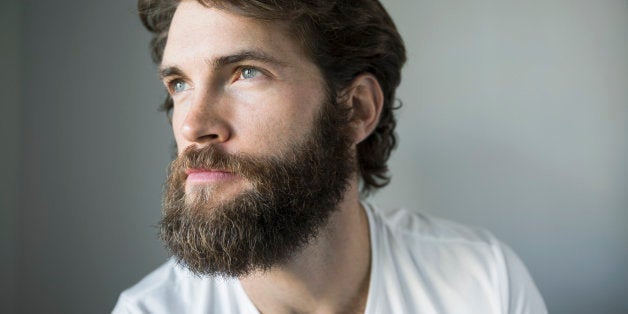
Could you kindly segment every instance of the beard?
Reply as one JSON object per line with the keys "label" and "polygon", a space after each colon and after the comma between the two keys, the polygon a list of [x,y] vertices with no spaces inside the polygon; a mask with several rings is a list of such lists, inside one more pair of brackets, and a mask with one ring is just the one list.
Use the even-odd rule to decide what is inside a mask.
{"label": "beard", "polygon": [[[348,126],[348,111],[334,102],[327,102],[322,107],[309,136],[288,148],[284,153],[276,156],[255,156],[244,154],[230,155],[213,144],[201,148],[189,147],[171,163],[163,199],[163,217],[160,223],[160,237],[177,261],[195,274],[226,277],[241,277],[256,271],[283,265],[301,249],[317,237],[341,202],[350,183],[350,178],[356,171],[354,152],[351,148],[351,132]],[[230,198],[220,195],[220,189],[207,185],[191,186],[186,190],[186,169],[224,169],[245,180],[247,188]]]}

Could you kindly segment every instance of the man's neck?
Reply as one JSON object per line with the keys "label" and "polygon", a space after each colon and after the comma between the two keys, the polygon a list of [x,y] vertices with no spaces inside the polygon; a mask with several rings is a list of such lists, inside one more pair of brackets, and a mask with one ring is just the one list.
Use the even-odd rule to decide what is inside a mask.
{"label": "man's neck", "polygon": [[251,300],[262,313],[353,313],[364,312],[368,293],[370,277],[370,262],[371,256],[368,221],[366,214],[359,201],[357,186],[351,185],[337,211],[333,213],[326,227],[321,230],[319,235],[284,266],[273,268],[269,271],[255,273],[239,280]]}

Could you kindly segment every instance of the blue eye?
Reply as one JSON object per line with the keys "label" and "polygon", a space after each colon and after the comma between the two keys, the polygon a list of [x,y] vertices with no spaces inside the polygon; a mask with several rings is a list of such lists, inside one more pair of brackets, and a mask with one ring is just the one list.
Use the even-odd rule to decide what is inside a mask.
{"label": "blue eye", "polygon": [[178,93],[186,90],[188,87],[187,83],[181,80],[176,80],[170,83],[171,87],[173,93]]}
{"label": "blue eye", "polygon": [[251,79],[257,76],[260,72],[260,71],[255,68],[249,67],[244,67],[246,68],[242,68],[241,71],[240,78],[243,79]]}

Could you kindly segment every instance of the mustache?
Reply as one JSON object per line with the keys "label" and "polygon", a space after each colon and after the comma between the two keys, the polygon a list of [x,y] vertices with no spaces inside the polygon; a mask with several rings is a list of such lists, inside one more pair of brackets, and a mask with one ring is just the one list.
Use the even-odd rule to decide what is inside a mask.
{"label": "mustache", "polygon": [[267,171],[276,161],[274,157],[257,157],[241,154],[231,154],[226,152],[218,146],[212,145],[201,147],[191,146],[187,148],[171,163],[170,172],[174,175],[184,179],[187,176],[186,171],[190,169],[212,169],[224,171],[250,178],[258,178],[264,175]]}

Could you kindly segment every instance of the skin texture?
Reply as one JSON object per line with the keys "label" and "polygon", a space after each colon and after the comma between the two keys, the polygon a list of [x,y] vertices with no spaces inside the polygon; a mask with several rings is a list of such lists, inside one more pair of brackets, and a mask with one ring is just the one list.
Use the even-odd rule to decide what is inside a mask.
{"label": "skin texture", "polygon": [[[230,154],[242,153],[257,156],[276,156],[287,150],[292,144],[304,142],[326,97],[325,84],[316,65],[306,58],[300,47],[288,36],[284,25],[258,21],[200,5],[195,1],[181,1],[173,19],[161,67],[163,79],[174,100],[173,129],[179,154],[189,147],[213,145]],[[358,178],[354,175],[338,209],[316,239],[292,257],[288,263],[265,272],[258,272],[240,279],[245,291],[259,310],[266,313],[293,313],[297,312],[324,313],[363,312],[366,302],[370,270],[370,248],[367,219],[359,201]],[[345,94],[344,103],[351,108],[352,149],[370,134],[378,121],[383,101],[381,89],[373,75],[364,74],[357,77]],[[230,199],[250,186],[244,178],[235,177],[230,179],[196,183],[186,186],[186,193],[194,193],[195,185],[210,184],[215,203]]]}

